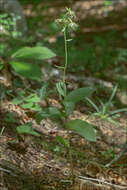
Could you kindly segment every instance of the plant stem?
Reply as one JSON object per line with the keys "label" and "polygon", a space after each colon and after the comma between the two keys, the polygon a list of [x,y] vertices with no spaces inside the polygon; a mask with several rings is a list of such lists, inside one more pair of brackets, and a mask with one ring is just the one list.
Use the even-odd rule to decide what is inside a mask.
{"label": "plant stem", "polygon": [[66,33],[66,29],[65,27],[64,34],[64,41],[65,55],[65,62],[64,69],[63,78],[63,82],[65,82],[66,78],[66,73],[68,62],[68,58],[67,45],[67,38]]}

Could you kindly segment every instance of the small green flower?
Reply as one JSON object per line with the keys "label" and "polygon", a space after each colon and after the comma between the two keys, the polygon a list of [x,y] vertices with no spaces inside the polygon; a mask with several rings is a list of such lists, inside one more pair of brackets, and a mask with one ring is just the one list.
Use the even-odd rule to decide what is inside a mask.
{"label": "small green flower", "polygon": [[76,17],[75,13],[70,8],[66,8],[66,11],[64,15],[63,15],[59,18],[55,20],[55,22],[59,27],[62,32],[63,32],[64,36],[64,40],[65,56],[65,64],[63,68],[63,79],[62,83],[57,83],[57,89],[59,93],[59,94],[61,98],[61,94],[65,99],[66,93],[65,94],[66,85],[66,72],[68,64],[68,46],[67,42],[71,41],[73,39],[68,39],[67,36],[68,32],[70,32],[77,29],[77,25],[74,21],[74,20]]}
{"label": "small green flower", "polygon": [[55,20],[56,24],[60,27],[62,32],[66,32],[65,31],[67,28],[69,31],[73,31],[77,29],[78,25],[74,22],[74,19],[76,19],[76,14],[75,16],[74,10],[73,12],[70,8],[66,8],[66,13],[65,14],[61,16],[61,18]]}
{"label": "small green flower", "polygon": [[76,17],[75,12],[70,9],[71,8],[66,8],[67,14],[66,12],[66,16],[70,18],[71,19],[75,19]]}

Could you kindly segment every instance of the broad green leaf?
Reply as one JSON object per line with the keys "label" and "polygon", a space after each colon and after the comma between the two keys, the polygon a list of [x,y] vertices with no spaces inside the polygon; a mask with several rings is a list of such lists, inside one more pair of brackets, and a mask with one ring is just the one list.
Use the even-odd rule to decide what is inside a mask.
{"label": "broad green leaf", "polygon": [[78,119],[74,119],[76,120],[70,120],[72,121],[68,122],[66,126],[67,126],[67,128],[71,129],[78,133],[79,134],[83,137],[87,139],[89,141],[94,141],[95,143],[96,139],[96,133],[93,125],[92,125],[85,121]]}
{"label": "broad green leaf", "polygon": [[33,102],[30,102],[22,104],[22,108],[27,109],[31,109],[33,106]]}
{"label": "broad green leaf", "polygon": [[94,91],[94,89],[92,88],[87,87],[83,88],[79,88],[75,90],[74,90],[67,95],[65,99],[65,101],[77,103],[78,102],[81,100],[83,100],[85,98],[90,96]]}
{"label": "broad green leaf", "polygon": [[40,98],[37,96],[38,95],[33,93],[31,94],[25,98],[25,102],[34,102],[35,103],[40,102]]}
{"label": "broad green leaf", "polygon": [[23,99],[22,99],[18,97],[16,98],[14,98],[12,102],[14,105],[17,105],[23,102]]}
{"label": "broad green leaf", "polygon": [[36,112],[41,111],[41,107],[37,104],[34,104],[32,108],[30,108],[31,110],[36,111]]}
{"label": "broad green leaf", "polygon": [[24,97],[26,93],[25,90],[22,89],[22,90],[18,92],[18,96],[20,97]]}
{"label": "broad green leaf", "polygon": [[39,80],[37,81],[41,80],[42,72],[41,74],[41,69],[38,65],[34,64],[27,63],[25,62],[21,62],[13,61],[11,62],[10,63],[11,67],[12,66],[16,73],[17,73],[23,76],[24,77],[29,78],[27,79]]}
{"label": "broad green leaf", "polygon": [[46,47],[41,47],[41,46],[39,47],[26,47],[22,48],[15,52],[12,56],[12,58],[22,58],[29,59],[42,60],[51,58],[57,55],[51,51],[51,50]]}
{"label": "broad green leaf", "polygon": [[69,116],[71,114],[75,107],[75,103],[73,102],[65,101],[63,102],[65,109],[66,115]]}
{"label": "broad green leaf", "polygon": [[29,109],[35,111],[41,111],[41,107],[39,105],[32,102],[27,102],[29,103],[25,103],[20,106],[25,109]]}
{"label": "broad green leaf", "polygon": [[58,108],[54,107],[50,107],[48,108],[49,112],[49,117],[54,118],[61,118],[62,116],[62,114]]}
{"label": "broad green leaf", "polygon": [[40,123],[43,119],[48,118],[49,118],[49,113],[47,108],[42,110],[36,114],[36,118],[35,118],[37,123]]}
{"label": "broad green leaf", "polygon": [[26,91],[22,90],[18,92],[18,96],[17,97],[13,99],[12,103],[16,105],[20,104],[20,103],[24,102],[25,92]]}
{"label": "broad green leaf", "polygon": [[21,125],[16,128],[17,132],[20,134],[28,134],[36,136],[40,136],[40,134],[36,132],[32,129],[32,123],[26,123],[25,125]]}
{"label": "broad green leaf", "polygon": [[70,148],[70,145],[69,140],[64,138],[60,136],[57,136],[56,138],[58,142],[64,145],[65,147]]}
{"label": "broad green leaf", "polygon": [[38,123],[42,122],[40,121],[46,118],[59,118],[59,120],[62,116],[63,118],[63,114],[58,108],[54,107],[50,107],[45,109],[44,109],[37,113],[36,116],[36,122]]}

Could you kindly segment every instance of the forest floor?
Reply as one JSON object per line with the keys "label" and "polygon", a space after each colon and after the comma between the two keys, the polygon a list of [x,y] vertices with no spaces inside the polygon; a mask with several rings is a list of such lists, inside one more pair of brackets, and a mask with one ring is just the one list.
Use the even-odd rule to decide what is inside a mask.
{"label": "forest floor", "polygon": [[[121,113],[117,118],[110,117],[110,120],[102,117],[93,115],[94,109],[87,104],[83,103],[79,103],[69,118],[69,120],[76,119],[81,119],[90,123],[96,126],[97,139],[96,142],[90,142],[70,130],[69,132],[63,127],[62,121],[46,119],[42,120],[40,124],[37,124],[35,120],[35,113],[28,109],[24,109],[19,105],[14,105],[8,93],[0,103],[0,127],[1,131],[0,138],[0,190],[84,190],[89,189],[100,190],[127,189],[127,152],[124,153],[120,159],[107,168],[106,166],[120,151],[127,138],[126,130],[127,126],[127,113]],[[97,98],[108,100],[114,85],[117,81],[114,74],[110,68],[106,68],[106,72],[102,71],[92,72],[92,77],[89,68],[76,72],[75,69],[72,73],[71,66],[68,71],[66,79],[70,85],[68,88],[73,89],[87,85],[97,86],[100,85],[98,92],[93,95],[92,100],[97,103]],[[103,36],[110,31],[110,27],[113,25],[117,31],[117,43],[115,40],[115,45],[122,48],[127,48],[126,43],[123,37],[121,37],[126,30],[126,21],[125,12],[121,13],[121,18],[118,19],[118,14],[111,19],[109,25],[105,18],[102,22],[103,27],[98,26],[98,22],[93,19],[93,26],[90,28],[92,20],[85,21],[86,28],[83,24],[84,16],[81,20],[81,29],[79,33],[74,35],[77,39],[80,39],[79,45],[81,41],[85,43],[91,43],[93,36],[98,34]],[[45,38],[52,48],[57,46],[54,44],[57,38],[57,35],[49,32],[47,20],[39,21],[35,18],[35,14],[33,11],[33,19],[28,18],[28,22],[31,28],[29,32],[31,36],[37,35],[31,43],[43,42]],[[31,135],[19,136],[16,131],[17,125],[26,123],[27,122],[32,122],[34,130],[40,133],[40,137],[35,137]],[[126,108],[127,104],[127,96],[126,89],[122,91],[119,87],[115,98],[116,104],[112,106],[112,110],[116,110],[120,108]],[[50,73],[56,72],[60,74],[56,68],[51,68],[48,70],[44,65],[43,69],[44,79],[49,81],[51,88],[55,87],[55,83],[60,80],[60,76],[55,75]],[[42,107],[50,106],[59,107],[60,103],[55,93],[45,101],[40,103]],[[63,144],[58,143],[57,136],[60,136],[66,139],[70,139],[70,151]],[[62,54],[55,59],[49,61],[52,67],[53,64],[60,65],[63,59]],[[16,122],[10,122],[4,119],[7,113],[14,113]],[[121,62],[121,64],[125,69],[120,72],[121,76],[126,74],[126,62]],[[54,18],[56,18],[55,12],[59,13],[51,7],[49,7],[49,14],[54,15]],[[46,30],[41,33],[39,29],[45,24],[47,26]],[[30,15],[30,5],[25,11],[26,16]],[[36,84],[28,81],[31,89]],[[77,3],[77,10],[84,6]],[[38,21],[38,30],[33,26]],[[45,18],[46,16],[46,11],[43,11]],[[104,90],[109,87],[109,91]],[[99,50],[100,46],[95,47]],[[13,91],[18,90],[14,87]],[[104,11],[98,13],[101,15]],[[72,158],[70,156],[70,152],[71,151]],[[59,5],[56,9],[59,10]],[[85,36],[84,39],[80,36]],[[81,13],[80,18],[83,13],[79,11]]]}
{"label": "forest floor", "polygon": [[[73,132],[69,133],[73,162],[70,161],[68,149],[62,145],[60,145],[56,139],[56,136],[61,136],[68,139],[68,134],[66,130],[60,127],[60,123],[46,119],[38,126],[34,122],[34,129],[38,129],[40,126],[40,137],[35,137],[28,135],[20,139],[16,136],[14,123],[5,129],[5,131],[0,139],[0,150],[1,156],[0,160],[1,172],[1,189],[32,189],[30,190],[37,189],[72,189],[76,190],[85,189],[108,189],[112,188],[121,189],[127,187],[127,154],[123,155],[120,160],[113,164],[108,168],[104,167],[109,163],[120,150],[120,145],[126,141],[126,136],[125,132],[126,124],[126,115],[122,114],[118,120],[119,128],[105,120],[81,113],[77,108],[70,117],[70,119],[79,118],[97,126],[97,141],[93,143],[86,140]],[[17,120],[23,121],[23,123],[31,121],[31,119],[20,106],[15,106],[10,102],[6,101],[1,110],[2,119],[7,111],[13,111],[17,116]],[[7,126],[1,118],[1,126]],[[83,179],[78,176],[87,177],[87,180]],[[73,170],[74,176],[72,176],[72,162],[73,164]],[[72,177],[74,177],[74,182],[72,185]]]}

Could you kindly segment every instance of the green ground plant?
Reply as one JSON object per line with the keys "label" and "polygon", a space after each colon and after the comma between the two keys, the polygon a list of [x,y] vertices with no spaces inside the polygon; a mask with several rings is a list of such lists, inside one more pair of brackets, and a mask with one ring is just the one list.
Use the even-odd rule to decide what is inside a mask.
{"label": "green ground plant", "polygon": [[[91,96],[95,89],[94,88],[86,87],[77,89],[72,91],[68,93],[67,91],[66,82],[66,72],[68,64],[68,52],[67,43],[72,40],[71,39],[67,39],[67,33],[72,30],[73,30],[77,27],[76,23],[73,22],[74,17],[75,19],[75,14],[71,9],[67,8],[66,7],[66,12],[65,14],[61,16],[61,18],[56,20],[56,22],[60,27],[61,31],[64,33],[64,37],[65,57],[65,65],[61,67],[58,67],[58,68],[63,70],[63,78],[61,82],[56,83],[56,88],[58,93],[62,108],[60,109],[59,109],[55,107],[50,107],[37,113],[36,119],[38,123],[39,122],[46,117],[54,118],[52,117],[61,118],[65,118],[66,121],[74,109],[76,104],[80,101],[85,99],[85,97]],[[68,126],[66,127],[75,131],[82,136],[91,141],[95,141],[96,139],[95,131],[92,125],[84,121],[77,119],[64,124],[66,125],[64,126]]]}
{"label": "green ground plant", "polygon": [[117,117],[120,117],[119,113],[123,112],[127,112],[127,108],[119,109],[112,111],[111,112],[112,103],[113,105],[113,100],[116,94],[118,86],[116,85],[114,88],[112,93],[109,99],[106,103],[104,103],[100,100],[99,99],[100,105],[101,106],[97,106],[91,99],[87,98],[86,99],[89,103],[95,110],[97,112],[92,113],[92,115],[96,117],[100,117],[100,118],[108,121],[113,123],[114,124],[118,126],[118,121],[117,123],[114,119]]}
{"label": "green ground plant", "polygon": [[[21,47],[15,48],[10,45],[10,47],[8,42],[3,42],[0,45],[0,71],[2,75],[4,72],[4,77],[6,80],[6,86],[12,86],[12,77],[13,79],[12,73],[15,72],[17,77],[17,75],[30,80],[35,80],[41,82],[42,80],[42,74],[40,64],[39,66],[40,61],[42,62],[43,60],[53,58],[51,57],[57,56],[51,50],[46,47],[41,46],[31,47]],[[25,92],[21,90],[17,97],[13,99],[13,103],[17,105],[19,104],[25,109],[30,109],[34,111],[40,111],[40,105],[39,107],[38,103],[40,100],[39,96],[35,93],[30,93],[29,95],[25,96]],[[4,27],[5,31],[5,35],[8,35],[8,41],[13,41],[13,45],[16,45],[16,41],[19,36],[18,32],[16,33],[15,27],[17,18],[13,17],[12,16],[13,20],[6,14],[2,14],[0,17],[0,24]],[[32,129],[32,124],[31,123],[27,123],[23,125],[17,127],[17,132],[21,134],[31,134],[37,136],[37,133],[33,130]],[[14,97],[15,96],[11,93],[14,91],[7,89],[2,85],[0,85],[0,99],[2,100],[6,95],[7,94],[12,97]],[[6,114],[5,121],[8,123],[16,123],[15,117],[13,112],[9,112],[11,113]],[[41,92],[44,91],[44,86],[40,91],[41,95],[40,93],[41,99],[43,95],[45,94]],[[31,64],[31,60],[35,62]],[[14,72],[10,72],[11,69]]]}
{"label": "green ground plant", "polygon": [[9,67],[11,67],[14,71],[15,72],[23,77],[33,80],[41,81],[42,79],[41,80],[42,75],[41,68],[37,63],[35,64],[31,63],[30,64],[31,60],[41,61],[54,57],[55,55],[51,50],[46,47],[39,46],[35,47],[26,47],[20,48],[14,52],[14,49],[10,50],[6,44],[1,44],[0,47],[0,53],[1,57],[0,64],[0,69],[3,70],[1,69],[5,70],[6,76],[8,81],[11,83],[9,75],[10,77]]}
{"label": "green ground plant", "polygon": [[[16,30],[16,19],[21,19],[19,18],[14,17],[13,12],[12,14],[9,18],[8,14],[4,14],[0,15],[0,26],[2,26],[5,31],[5,34],[8,35],[8,42],[11,42],[11,44],[8,43],[4,41],[0,44],[0,71],[3,70],[4,74],[4,78],[5,76],[7,83],[8,81],[8,86],[11,85],[11,75],[9,69],[11,67],[15,73],[29,79],[34,80],[41,81],[42,74],[41,69],[41,67],[39,65],[40,62],[46,59],[53,58],[51,57],[57,56],[51,50],[46,47],[41,46],[39,45],[35,47],[23,47],[19,46],[18,48],[15,48],[18,38],[20,42],[20,35]],[[30,60],[34,61],[34,64],[30,62],[32,61]],[[13,43],[13,48],[12,46]],[[35,62],[36,60],[36,64]]]}
{"label": "green ground plant", "polygon": [[69,116],[72,112],[74,110],[75,106],[78,102],[82,100],[86,97],[91,96],[91,95],[95,89],[89,87],[79,88],[68,93],[67,91],[66,80],[66,73],[68,65],[68,42],[72,40],[67,38],[67,34],[72,30],[76,29],[77,25],[76,24],[73,20],[75,19],[75,14],[71,9],[67,8],[66,7],[66,12],[65,14],[61,16],[61,18],[56,20],[56,22],[60,28],[64,35],[64,39],[65,57],[65,65],[57,68],[62,69],[63,73],[63,77],[62,81],[56,83],[56,88],[58,93],[62,108],[60,109],[59,109],[55,107],[50,107],[44,111],[45,110],[43,110],[38,113],[37,114],[36,118],[37,122],[40,122],[43,118],[48,117],[50,118],[55,117],[60,119],[64,118],[64,125],[66,128],[68,132],[68,139],[64,139],[63,137],[59,136],[57,137],[57,141],[59,141],[59,143],[64,145],[67,149],[69,153],[69,157],[71,168],[72,178],[74,177],[73,170],[72,154],[71,149],[69,130],[73,130],[74,131],[83,137],[90,141],[96,141],[96,133],[94,127],[94,126],[87,122],[79,119],[72,120],[68,122],[67,121]]}
{"label": "green ground plant", "polygon": [[21,107],[25,109],[29,109],[35,111],[40,111],[41,109],[41,108],[38,103],[41,101],[41,100],[37,93],[33,92],[35,93],[29,93],[31,94],[26,96],[24,91],[24,95],[22,92],[22,90],[17,97],[13,99],[13,104],[18,105],[19,103]]}
{"label": "green ground plant", "polygon": [[105,160],[106,159],[108,158],[109,160],[109,158],[114,159],[115,155],[115,152],[113,148],[111,148],[106,151],[104,151],[101,153]]}

